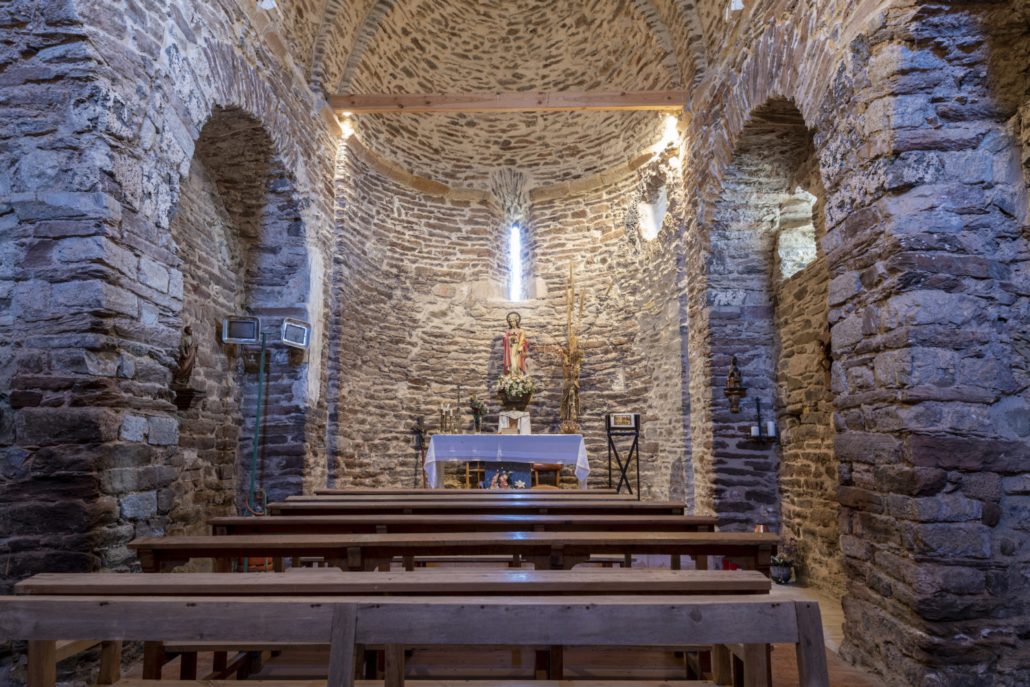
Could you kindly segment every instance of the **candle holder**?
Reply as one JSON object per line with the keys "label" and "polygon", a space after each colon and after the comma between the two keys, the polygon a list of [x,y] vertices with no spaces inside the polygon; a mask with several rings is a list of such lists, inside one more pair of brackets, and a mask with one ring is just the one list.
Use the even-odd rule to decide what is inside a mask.
{"label": "candle holder", "polygon": [[756,411],[756,423],[750,427],[750,436],[752,440],[763,442],[775,442],[778,438],[778,431],[774,420],[767,420],[763,424],[761,404],[761,399],[755,399]]}

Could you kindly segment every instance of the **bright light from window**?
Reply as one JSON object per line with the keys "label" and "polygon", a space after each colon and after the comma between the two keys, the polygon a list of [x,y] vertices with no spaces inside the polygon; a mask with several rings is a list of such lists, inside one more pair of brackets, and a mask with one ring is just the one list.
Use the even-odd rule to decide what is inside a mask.
{"label": "bright light from window", "polygon": [[664,120],[663,129],[663,135],[656,148],[660,151],[664,150],[670,146],[676,144],[679,140],[679,133],[678,129],[679,121],[677,117],[673,115],[667,115]]}
{"label": "bright light from window", "polygon": [[510,230],[509,245],[509,270],[510,274],[509,291],[509,300],[514,301],[522,301],[522,229],[517,225],[513,225]]}

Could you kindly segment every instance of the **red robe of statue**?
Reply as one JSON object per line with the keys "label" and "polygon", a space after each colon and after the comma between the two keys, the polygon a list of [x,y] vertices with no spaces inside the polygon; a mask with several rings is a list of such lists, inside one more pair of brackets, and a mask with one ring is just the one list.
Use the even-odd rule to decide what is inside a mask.
{"label": "red robe of statue", "polygon": [[514,373],[523,375],[527,374],[528,341],[522,328],[510,328],[505,334],[503,339],[504,351],[504,374]]}

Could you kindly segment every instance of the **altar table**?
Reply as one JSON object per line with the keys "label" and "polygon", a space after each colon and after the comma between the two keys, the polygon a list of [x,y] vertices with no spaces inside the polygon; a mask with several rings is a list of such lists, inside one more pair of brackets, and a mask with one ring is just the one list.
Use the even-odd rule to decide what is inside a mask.
{"label": "altar table", "polygon": [[531,463],[557,463],[575,465],[575,474],[582,489],[586,488],[590,470],[583,435],[565,434],[510,435],[494,434],[448,435],[441,434],[432,436],[425,458],[425,471],[428,484],[435,488],[443,488],[443,473],[437,467],[437,462],[448,461],[508,462]]}

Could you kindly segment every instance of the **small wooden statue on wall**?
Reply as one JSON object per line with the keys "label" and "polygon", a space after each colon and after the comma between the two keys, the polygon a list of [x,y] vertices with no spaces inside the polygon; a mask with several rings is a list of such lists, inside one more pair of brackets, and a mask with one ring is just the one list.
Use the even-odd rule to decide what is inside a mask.
{"label": "small wooden statue on wall", "polygon": [[181,410],[188,410],[199,393],[188,386],[197,361],[199,346],[194,336],[191,325],[186,325],[183,330],[182,338],[176,352],[176,366],[173,373],[172,388],[176,395],[176,405]]}

